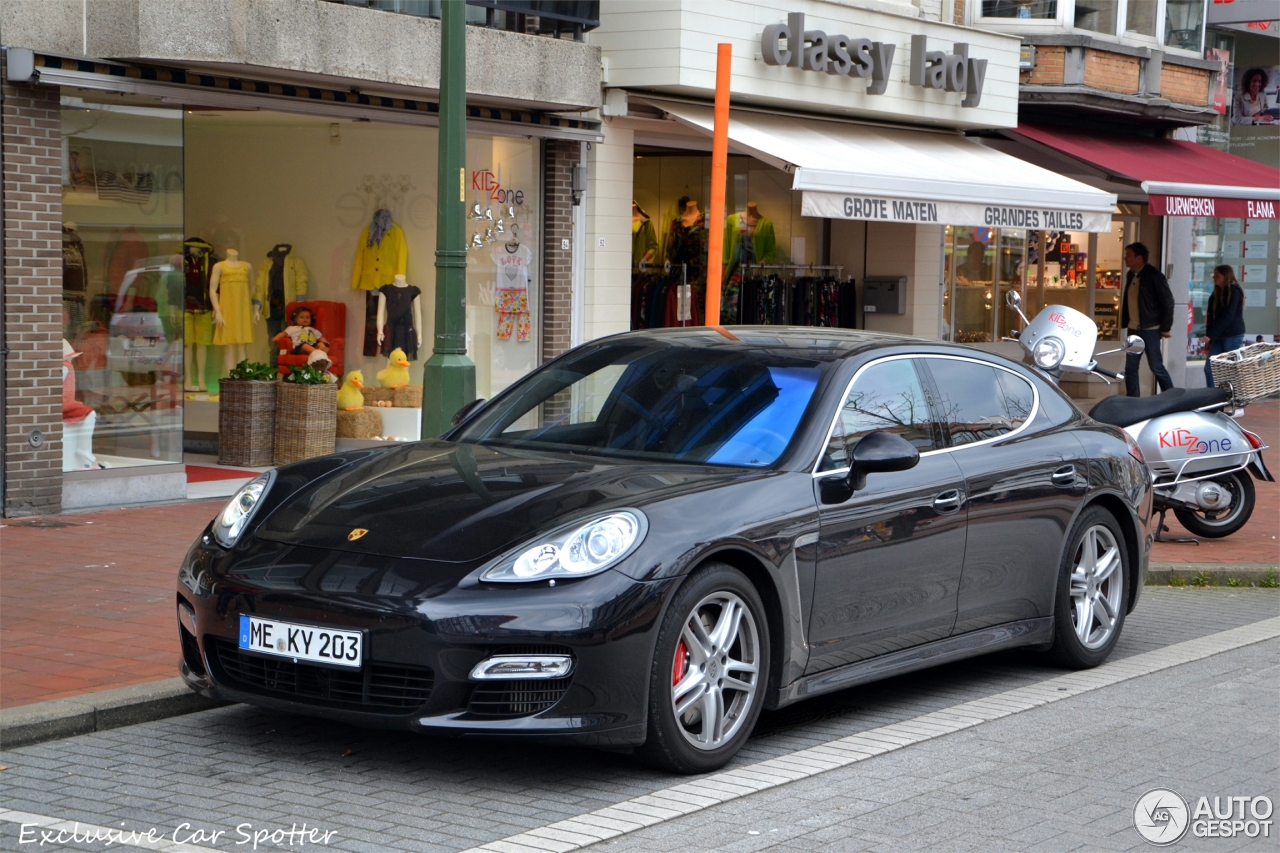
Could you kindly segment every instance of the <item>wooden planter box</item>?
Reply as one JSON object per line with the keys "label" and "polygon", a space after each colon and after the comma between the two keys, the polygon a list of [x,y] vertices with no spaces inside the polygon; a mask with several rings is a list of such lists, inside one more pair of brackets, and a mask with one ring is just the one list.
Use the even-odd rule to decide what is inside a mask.
{"label": "wooden planter box", "polygon": [[278,382],[268,381],[222,379],[219,384],[219,465],[263,467],[273,465]]}
{"label": "wooden planter box", "polygon": [[336,447],[337,401],[338,384],[306,385],[281,381],[277,395],[275,435],[274,464],[278,466],[335,452]]}

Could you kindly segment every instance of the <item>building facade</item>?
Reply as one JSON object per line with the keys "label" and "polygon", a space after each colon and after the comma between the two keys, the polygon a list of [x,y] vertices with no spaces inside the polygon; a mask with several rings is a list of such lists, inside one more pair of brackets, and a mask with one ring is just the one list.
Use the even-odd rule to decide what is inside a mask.
{"label": "building facade", "polygon": [[[294,309],[304,301],[339,373],[359,369],[371,384],[397,346],[406,353],[414,384],[432,350],[440,23],[432,17],[384,12],[403,3],[233,2],[15,0],[0,7],[0,40],[3,44],[4,233],[4,512],[9,515],[187,497],[190,460],[214,458],[219,430],[219,383],[240,359],[271,364],[293,348]],[[468,6],[468,175],[468,341],[480,395],[488,397],[570,344],[573,285],[574,168],[599,129],[582,114],[600,105],[600,50],[582,40],[587,21],[551,9],[536,17],[491,4]],[[389,437],[417,438],[419,410],[386,410],[382,423]]]}

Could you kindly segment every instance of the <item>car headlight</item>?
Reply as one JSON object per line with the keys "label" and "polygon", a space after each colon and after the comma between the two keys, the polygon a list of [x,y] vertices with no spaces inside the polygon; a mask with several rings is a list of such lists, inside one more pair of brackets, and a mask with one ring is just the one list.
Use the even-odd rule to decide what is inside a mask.
{"label": "car headlight", "polygon": [[486,581],[523,582],[548,579],[586,576],[606,570],[628,556],[643,539],[647,529],[647,518],[637,510],[620,510],[569,525],[505,555],[480,576]]}
{"label": "car headlight", "polygon": [[1035,344],[1032,355],[1036,365],[1042,369],[1049,370],[1056,368],[1062,361],[1065,355],[1065,347],[1061,339],[1053,336],[1043,338]]}
{"label": "car headlight", "polygon": [[235,494],[215,520],[213,526],[214,538],[225,548],[231,548],[248,525],[254,514],[262,498],[268,490],[274,477],[274,471],[268,471],[249,482]]}

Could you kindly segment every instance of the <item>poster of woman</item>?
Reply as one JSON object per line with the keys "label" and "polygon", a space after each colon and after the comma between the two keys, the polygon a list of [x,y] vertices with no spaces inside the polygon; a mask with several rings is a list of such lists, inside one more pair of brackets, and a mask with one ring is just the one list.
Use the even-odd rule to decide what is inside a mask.
{"label": "poster of woman", "polygon": [[1249,67],[1240,71],[1235,90],[1231,120],[1233,125],[1269,125],[1275,123],[1280,116],[1280,106],[1277,102],[1277,87],[1280,83],[1280,66],[1269,66],[1265,67]]}

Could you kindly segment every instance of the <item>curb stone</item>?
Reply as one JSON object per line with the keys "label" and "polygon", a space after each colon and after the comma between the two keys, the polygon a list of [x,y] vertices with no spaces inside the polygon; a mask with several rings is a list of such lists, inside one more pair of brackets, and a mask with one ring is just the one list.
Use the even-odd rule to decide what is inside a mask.
{"label": "curb stone", "polygon": [[1258,587],[1268,576],[1269,571],[1280,574],[1280,569],[1274,564],[1172,563],[1151,563],[1146,573],[1145,586],[1162,586],[1169,585],[1171,579],[1176,578],[1186,581],[1188,586],[1203,572],[1207,574],[1209,585],[1219,587],[1227,587],[1228,580],[1238,580],[1243,588]]}
{"label": "curb stone", "polygon": [[230,704],[208,699],[196,693],[180,677],[137,685],[87,694],[73,698],[54,700],[0,710],[0,748],[7,749],[186,714]]}

